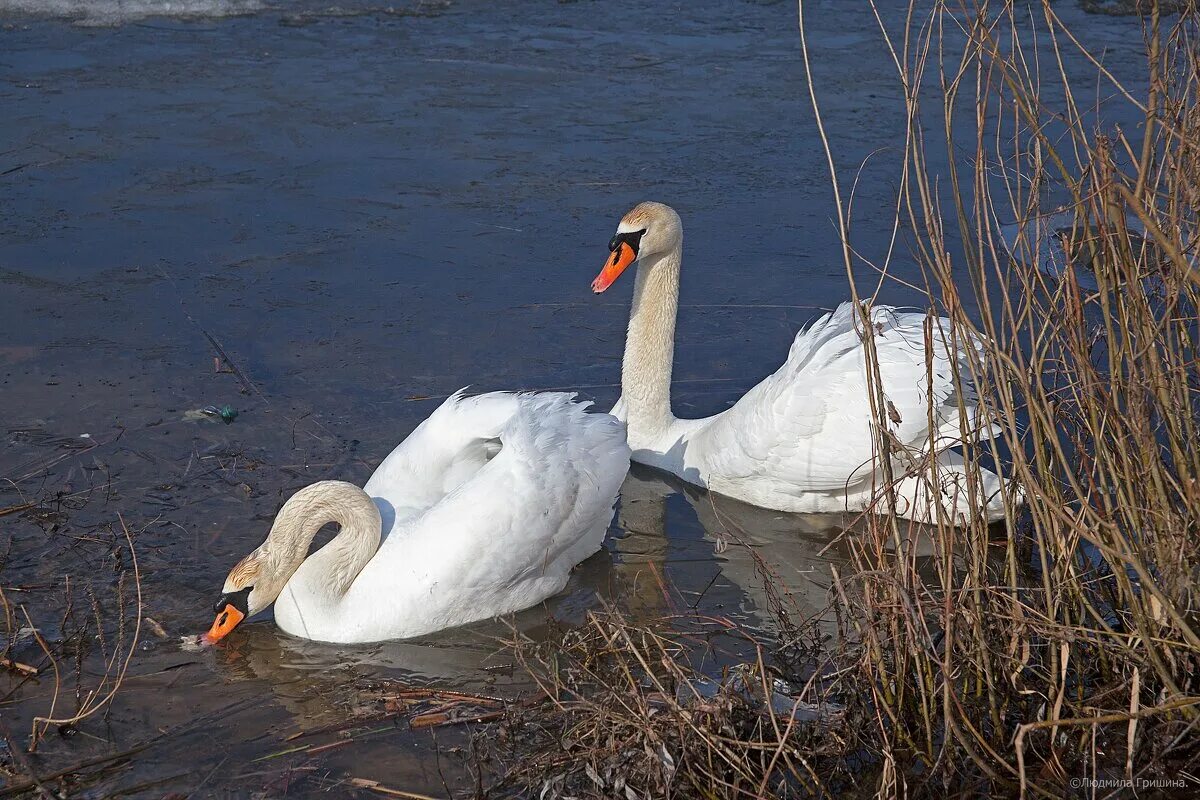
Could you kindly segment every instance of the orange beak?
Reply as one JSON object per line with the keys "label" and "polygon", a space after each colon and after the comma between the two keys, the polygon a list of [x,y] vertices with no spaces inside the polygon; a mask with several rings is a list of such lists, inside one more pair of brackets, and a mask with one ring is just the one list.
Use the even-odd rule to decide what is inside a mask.
{"label": "orange beak", "polygon": [[637,254],[629,244],[622,242],[612,252],[611,256],[597,277],[592,284],[592,291],[600,294],[610,287],[628,266],[636,260]]}
{"label": "orange beak", "polygon": [[201,637],[208,646],[214,644],[231,632],[244,618],[243,614],[231,604],[228,604],[217,616],[210,630]]}

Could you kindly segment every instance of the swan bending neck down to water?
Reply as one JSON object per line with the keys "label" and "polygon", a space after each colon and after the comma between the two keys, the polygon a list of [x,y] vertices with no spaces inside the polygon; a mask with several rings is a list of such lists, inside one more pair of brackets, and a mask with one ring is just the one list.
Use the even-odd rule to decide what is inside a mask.
{"label": "swan bending neck down to water", "polygon": [[[639,262],[622,367],[621,395],[611,413],[626,422],[633,460],[669,471],[689,482],[762,507],[791,512],[887,511],[876,453],[863,341],[856,329],[854,305],[846,302],[797,335],[784,364],[723,413],[699,420],[676,419],[671,412],[670,388],[682,253],[682,225],[678,214],[665,204],[645,202],[626,213],[609,245],[611,256],[591,287],[603,293],[633,261]],[[960,406],[970,413],[965,425],[976,435],[992,435],[991,427],[977,424],[974,392],[969,383],[968,353],[948,347],[950,320],[878,306],[871,310],[880,375],[894,437],[910,457],[893,461],[898,514],[921,521],[934,521],[942,514],[959,523],[982,512],[990,521],[1004,517],[1000,477],[983,469],[974,485],[961,455],[947,448],[961,443]],[[926,358],[926,321],[931,321],[931,356]],[[926,463],[924,474],[912,474],[911,463]],[[963,392],[954,386],[957,367]],[[936,461],[936,472],[927,471],[930,460]]]}
{"label": "swan bending neck down to water", "polygon": [[[573,395],[492,393],[468,398],[459,393],[448,399],[382,462],[363,489],[341,481],[322,481],[300,490],[282,506],[265,541],[230,571],[216,607],[217,617],[205,640],[211,644],[228,634],[239,622],[275,604],[275,622],[288,634],[324,642],[357,643],[411,637],[528,608],[563,590],[573,566],[600,549],[631,457],[622,424],[609,415],[585,413],[589,403],[572,402]],[[317,532],[330,521],[341,528],[336,536],[311,556],[307,551]]]}

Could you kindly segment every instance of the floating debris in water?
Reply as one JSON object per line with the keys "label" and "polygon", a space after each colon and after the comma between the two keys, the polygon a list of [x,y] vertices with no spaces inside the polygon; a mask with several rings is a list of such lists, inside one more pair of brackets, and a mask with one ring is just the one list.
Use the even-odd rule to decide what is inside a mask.
{"label": "floating debris in water", "polygon": [[232,423],[238,417],[238,411],[230,405],[226,404],[218,408],[217,406],[211,405],[198,409],[186,411],[182,418],[187,421],[194,421],[208,419],[219,419],[227,425]]}
{"label": "floating debris in water", "polygon": [[207,641],[205,641],[202,634],[188,634],[180,637],[180,649],[184,652],[199,652],[204,650],[211,646]]}
{"label": "floating debris in water", "polygon": [[[1000,226],[1001,237],[1011,257],[1019,263],[1030,266],[1051,277],[1060,278],[1068,273],[1070,260],[1066,248],[1074,227],[1074,216],[1066,212],[1061,212],[1045,218],[1036,219],[1025,223],[1016,222]],[[1090,273],[1090,263],[1077,264],[1084,268],[1076,274],[1082,288],[1094,290],[1097,286],[1094,278]]]}

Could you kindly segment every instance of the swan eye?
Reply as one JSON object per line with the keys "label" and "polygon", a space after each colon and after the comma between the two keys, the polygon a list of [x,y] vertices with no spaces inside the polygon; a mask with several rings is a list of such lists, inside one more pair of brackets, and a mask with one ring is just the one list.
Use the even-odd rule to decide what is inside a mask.
{"label": "swan eye", "polygon": [[231,605],[244,615],[248,615],[248,596],[253,590],[254,586],[248,586],[236,592],[223,593],[214,606],[214,613],[221,614],[227,606]]}
{"label": "swan eye", "polygon": [[643,229],[633,232],[618,233],[609,241],[609,251],[614,253],[622,243],[628,245],[636,255],[638,252],[641,238],[645,233],[647,229]]}

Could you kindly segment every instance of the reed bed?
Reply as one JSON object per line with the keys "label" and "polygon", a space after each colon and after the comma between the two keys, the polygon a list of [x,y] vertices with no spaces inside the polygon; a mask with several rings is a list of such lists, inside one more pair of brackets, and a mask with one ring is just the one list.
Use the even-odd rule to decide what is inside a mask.
{"label": "reed bed", "polygon": [[[907,229],[933,305],[952,320],[952,330],[930,334],[986,340],[985,356],[971,367],[983,406],[1001,430],[997,441],[967,445],[968,459],[996,463],[1021,486],[1024,502],[1011,492],[1007,527],[998,540],[982,521],[961,529],[943,521],[933,529],[933,556],[921,569],[895,523],[879,519],[853,546],[859,579],[850,588],[867,612],[852,617],[865,648],[859,668],[877,707],[881,793],[900,793],[920,774],[918,784],[973,785],[1053,797],[1084,786],[1200,786],[1184,769],[1196,760],[1200,714],[1200,632],[1195,615],[1200,544],[1200,449],[1195,448],[1198,413],[1196,218],[1200,141],[1195,7],[1167,23],[1154,3],[1145,3],[1145,84],[1123,87],[1064,25],[1051,4],[978,4],[937,12],[891,40],[910,122],[897,221]],[[1142,130],[1124,130],[1105,121],[1133,107]],[[939,183],[929,163],[940,155],[950,167]],[[930,93],[940,100],[936,114],[922,107]],[[962,43],[944,47],[951,25]]]}
{"label": "reed bed", "polygon": [[[889,290],[893,262],[906,257],[919,265],[930,307],[952,324],[930,324],[927,336],[986,343],[969,368],[995,439],[981,440],[964,421],[962,451],[971,466],[987,465],[1011,478],[1003,524],[936,522],[920,530],[890,515],[888,483],[914,467],[930,472],[933,492],[942,488],[936,468],[895,450],[885,390],[871,377],[881,481],[877,505],[848,539],[852,563],[834,575],[830,601],[842,625],[842,639],[790,662],[780,640],[754,642],[759,654],[741,669],[706,678],[695,667],[695,620],[634,624],[611,610],[565,638],[556,654],[518,646],[552,704],[527,713],[510,747],[523,754],[504,782],[562,797],[945,796],[987,794],[1028,797],[1163,795],[1200,791],[1200,534],[1200,363],[1197,359],[1197,210],[1200,206],[1200,57],[1195,3],[1171,18],[1144,2],[1145,71],[1137,85],[1122,85],[1060,19],[1055,4],[964,2],[912,7],[901,31],[878,19],[903,92],[907,134],[901,150],[893,251],[868,262],[853,246],[852,214],[837,166],[837,133],[821,123],[819,82],[809,95],[827,151],[851,292],[864,308]],[[784,676],[797,704],[822,711],[805,717],[778,713],[769,681]],[[718,687],[702,697],[691,689],[704,679]],[[861,331],[870,354],[873,331]],[[981,487],[966,486],[974,504]]]}
{"label": "reed bed", "polygon": [[[491,729],[475,737],[477,753],[504,777],[489,789],[491,796],[525,796],[531,791],[543,797],[752,797],[784,795],[798,789],[821,791],[849,784],[850,757],[859,747],[851,720],[865,712],[863,704],[842,705],[836,677],[814,669],[806,680],[788,681],[783,675],[798,675],[766,651],[753,635],[728,619],[689,612],[634,623],[616,609],[590,614],[587,624],[541,645],[520,637],[512,643],[522,665],[537,680],[543,701],[512,705],[498,733]],[[739,662],[728,657],[739,650],[750,658]],[[713,662],[726,664],[714,677]],[[815,657],[820,650],[806,646],[805,653]]]}

